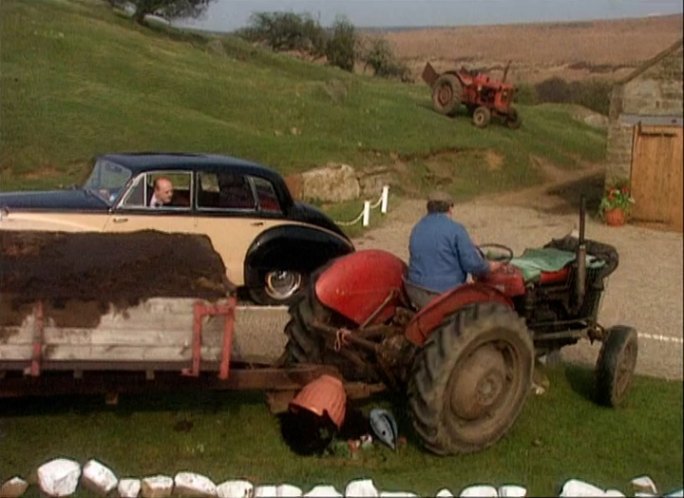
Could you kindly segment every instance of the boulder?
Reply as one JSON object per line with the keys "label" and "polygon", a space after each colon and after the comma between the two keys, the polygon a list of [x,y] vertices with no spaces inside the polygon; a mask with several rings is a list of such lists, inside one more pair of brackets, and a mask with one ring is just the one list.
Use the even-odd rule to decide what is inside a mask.
{"label": "boulder", "polygon": [[515,485],[503,485],[498,488],[498,496],[501,498],[522,498],[526,496],[527,492],[526,488],[521,486]]}
{"label": "boulder", "polygon": [[472,485],[474,486],[469,486],[462,490],[459,496],[465,498],[497,498],[498,494],[497,489],[492,486],[488,485]]}
{"label": "boulder", "polygon": [[305,497],[311,497],[341,498],[343,495],[336,490],[333,486],[327,485],[317,485],[308,492],[303,495]]}
{"label": "boulder", "polygon": [[565,482],[559,495],[559,497],[573,497],[577,498],[603,496],[604,490],[593,485],[577,479],[570,479]]}
{"label": "boulder", "polygon": [[118,485],[118,479],[112,471],[107,467],[95,460],[89,460],[84,466],[82,472],[81,482],[86,488],[100,496],[106,496]]}
{"label": "boulder", "polygon": [[142,479],[141,488],[141,493],[143,498],[163,498],[170,497],[172,494],[174,481],[171,477],[163,475],[158,475],[154,476],[146,477]]}
{"label": "boulder", "polygon": [[301,497],[303,493],[300,487],[289,484],[283,483],[285,484],[279,484],[276,488],[276,496],[285,498],[286,497],[290,498]]}
{"label": "boulder", "polygon": [[136,498],[139,496],[141,489],[141,481],[138,479],[127,478],[125,479],[120,479],[117,488],[118,493],[120,498]]}
{"label": "boulder", "polygon": [[18,498],[22,496],[26,491],[28,487],[28,483],[20,477],[16,476],[8,480],[3,483],[0,487],[0,497],[5,498]]}
{"label": "boulder", "polygon": [[448,489],[446,488],[442,488],[437,492],[435,496],[438,498],[453,498],[454,496],[452,492]]}
{"label": "boulder", "polygon": [[653,480],[649,476],[645,475],[643,476],[637,477],[631,480],[632,489],[636,492],[641,492],[656,495],[658,494],[657,488]]}
{"label": "boulder", "polygon": [[359,479],[357,480],[353,480],[348,483],[345,489],[345,497],[378,497],[379,493],[372,480],[370,479]]}
{"label": "boulder", "polygon": [[216,485],[208,477],[198,474],[190,472],[178,472],[174,478],[174,495],[192,498],[190,497],[213,497],[217,496],[217,492]]}
{"label": "boulder", "polygon": [[41,490],[47,495],[51,497],[57,497],[70,496],[76,491],[81,473],[81,468],[79,464],[72,460],[62,458],[58,458],[50,461],[40,466],[37,471],[38,483]]}
{"label": "boulder", "polygon": [[333,164],[331,163],[323,167],[310,170],[302,174],[302,189],[301,194],[303,199],[310,200],[316,200],[324,202],[340,202],[358,199],[360,195],[361,189],[354,170],[351,166],[344,164]]}
{"label": "boulder", "polygon": [[244,480],[230,480],[222,483],[217,486],[217,494],[218,498],[252,498],[254,494],[254,487],[251,482]]}

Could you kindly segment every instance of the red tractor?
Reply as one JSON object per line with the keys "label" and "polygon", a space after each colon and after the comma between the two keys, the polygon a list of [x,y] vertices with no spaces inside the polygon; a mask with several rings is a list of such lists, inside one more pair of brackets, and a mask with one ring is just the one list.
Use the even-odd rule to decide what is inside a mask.
{"label": "red tractor", "polygon": [[305,363],[334,365],[349,383],[379,383],[407,394],[413,426],[427,448],[439,455],[480,451],[503,437],[515,422],[532,387],[535,359],[585,338],[603,342],[596,367],[597,401],[612,406],[622,403],[633,378],[638,348],[636,329],[625,326],[603,327],[596,321],[605,280],[618,267],[618,254],[612,246],[584,239],[584,211],[582,207],[579,237],[567,236],[514,258],[511,249],[494,244],[479,247],[486,254],[507,262],[500,271],[442,294],[418,311],[409,304],[403,285],[407,265],[393,254],[380,250],[364,250],[336,259],[313,277],[307,294],[290,307],[291,320],[284,329],[289,339],[283,359],[286,365]]}
{"label": "red tractor", "polygon": [[512,104],[516,93],[516,88],[512,85],[505,82],[509,65],[505,69],[502,81],[494,80],[484,74],[474,71],[470,71],[463,67],[457,70],[450,70],[439,74],[428,61],[423,71],[422,78],[432,89],[432,101],[434,109],[438,112],[450,116],[455,116],[461,104],[465,105],[474,125],[480,128],[487,127],[493,116],[499,116],[509,128],[516,129],[521,126],[521,119],[516,109]]}

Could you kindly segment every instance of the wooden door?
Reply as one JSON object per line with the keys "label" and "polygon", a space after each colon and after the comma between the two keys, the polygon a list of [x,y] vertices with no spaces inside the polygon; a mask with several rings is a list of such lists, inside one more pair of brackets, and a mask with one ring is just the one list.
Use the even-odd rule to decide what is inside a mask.
{"label": "wooden door", "polygon": [[636,126],[634,134],[631,179],[632,194],[635,200],[633,217],[638,220],[665,224],[682,232],[684,206],[683,183],[683,158],[682,154],[683,136],[681,127],[667,126]]}

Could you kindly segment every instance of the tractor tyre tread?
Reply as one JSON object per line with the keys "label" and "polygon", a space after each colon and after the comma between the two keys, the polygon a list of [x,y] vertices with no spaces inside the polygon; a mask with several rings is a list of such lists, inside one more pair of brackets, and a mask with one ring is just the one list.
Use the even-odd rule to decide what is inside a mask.
{"label": "tractor tyre tread", "polygon": [[636,329],[626,326],[613,326],[608,331],[608,336],[601,346],[595,369],[597,402],[603,405],[614,407],[620,406],[624,401],[631,384],[638,354],[638,335]]}

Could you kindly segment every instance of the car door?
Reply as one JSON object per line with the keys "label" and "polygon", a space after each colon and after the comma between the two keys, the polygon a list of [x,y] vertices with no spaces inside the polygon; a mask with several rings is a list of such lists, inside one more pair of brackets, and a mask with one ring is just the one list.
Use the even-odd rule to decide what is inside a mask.
{"label": "car door", "polygon": [[[180,233],[196,233],[197,229],[192,210],[193,175],[191,171],[169,171],[159,170],[139,174],[132,181],[118,203],[111,212],[104,229],[105,232],[128,232],[140,230],[158,230],[163,232]],[[170,181],[173,187],[173,193],[170,203],[158,207],[154,207],[150,205],[154,189],[155,182],[164,179]]]}
{"label": "car door", "polygon": [[258,235],[272,227],[283,224],[283,213],[273,187],[269,181],[263,178],[241,173],[208,170],[198,172],[196,180],[196,210],[197,230],[210,236],[215,250],[222,256],[230,281],[239,286],[244,285],[244,263],[247,250]]}

